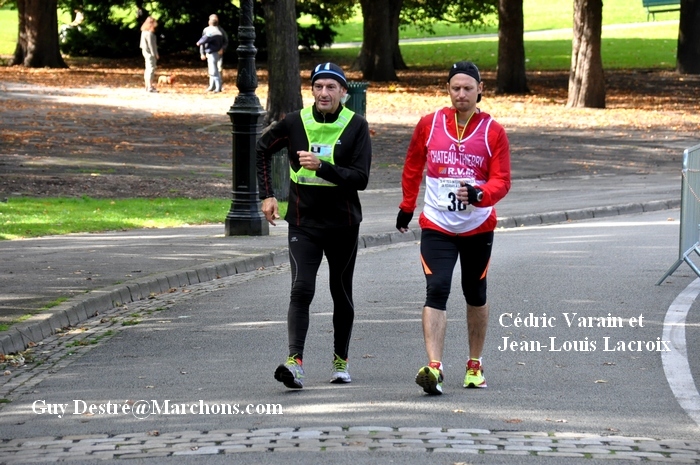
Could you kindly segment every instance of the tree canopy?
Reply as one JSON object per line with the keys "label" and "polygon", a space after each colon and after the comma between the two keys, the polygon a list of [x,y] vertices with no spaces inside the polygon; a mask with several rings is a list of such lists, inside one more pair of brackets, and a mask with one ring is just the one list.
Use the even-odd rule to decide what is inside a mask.
{"label": "tree canopy", "polygon": [[[192,44],[199,38],[210,14],[214,13],[218,15],[221,27],[228,32],[233,44],[228,48],[233,51],[236,46],[236,34],[239,18],[239,8],[229,0],[169,0],[165,2],[142,0],[58,0],[59,9],[71,12],[80,9],[86,18],[80,29],[71,29],[60,46],[63,52],[71,55],[119,58],[139,55],[138,40],[141,24],[147,15],[155,16],[159,24],[157,32],[159,49],[163,54],[184,53],[191,52],[193,57],[198,54]],[[335,35],[331,27],[350,18],[354,12],[352,4],[344,0],[321,1],[317,0],[302,0],[297,3],[297,17],[306,13],[316,18],[316,24],[298,27],[299,44],[308,48],[330,46]],[[267,34],[261,0],[254,0],[254,20],[256,31],[256,47],[266,56]],[[15,0],[1,0],[6,2]]]}

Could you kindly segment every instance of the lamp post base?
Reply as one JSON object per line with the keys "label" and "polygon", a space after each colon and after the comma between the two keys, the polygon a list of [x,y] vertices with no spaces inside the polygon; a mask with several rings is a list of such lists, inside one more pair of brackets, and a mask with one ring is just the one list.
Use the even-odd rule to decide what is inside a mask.
{"label": "lamp post base", "polygon": [[253,236],[264,236],[269,235],[269,224],[263,215],[258,218],[254,217],[249,214],[238,214],[229,212],[225,220],[225,236],[240,236],[244,235]]}

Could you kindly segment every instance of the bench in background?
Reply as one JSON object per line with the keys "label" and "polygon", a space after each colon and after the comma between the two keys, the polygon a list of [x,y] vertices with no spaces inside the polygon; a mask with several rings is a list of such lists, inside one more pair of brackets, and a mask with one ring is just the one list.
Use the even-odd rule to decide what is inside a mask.
{"label": "bench in background", "polygon": [[647,20],[649,20],[650,15],[655,21],[655,14],[664,12],[679,11],[680,9],[680,0],[642,0],[643,6],[647,11]]}

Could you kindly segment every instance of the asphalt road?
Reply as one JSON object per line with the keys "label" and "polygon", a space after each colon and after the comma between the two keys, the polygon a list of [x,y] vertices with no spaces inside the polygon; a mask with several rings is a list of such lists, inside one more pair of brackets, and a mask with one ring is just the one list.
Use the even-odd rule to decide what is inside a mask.
{"label": "asphalt road", "polygon": [[[559,434],[651,438],[656,441],[697,441],[699,425],[674,396],[662,359],[664,320],[669,308],[696,276],[683,266],[661,286],[654,286],[677,255],[678,211],[666,211],[557,225],[497,231],[489,279],[492,311],[484,361],[489,389],[467,391],[461,387],[466,354],[464,308],[457,285],[448,304],[449,322],[445,354],[445,396],[425,396],[412,379],[425,360],[420,323],[424,284],[418,260],[417,242],[363,249],[358,260],[355,283],[356,315],[350,365],[353,383],[341,386],[328,384],[333,336],[325,266],[320,270],[305,358],[306,388],[290,392],[273,379],[274,368],[286,358],[286,309],[290,273],[286,265],[230,277],[143,302],[87,327],[87,331],[52,339],[43,348],[45,362],[18,379],[13,401],[0,409],[0,429],[5,442],[0,448],[0,462],[16,455],[8,440],[15,438],[21,454],[38,453],[70,436],[73,443],[91,435],[127,437],[150,434],[149,441],[164,441],[173,434],[222,434],[231,440],[235,433],[257,431],[302,431],[296,451],[249,451],[245,463],[276,463],[290,456],[319,464],[318,447],[305,449],[303,431],[371,431],[394,445],[374,452],[358,439],[355,453],[324,456],[328,463],[365,463],[380,462],[427,463],[425,452],[402,450],[416,430],[481,434],[541,435],[544,442]],[[283,415],[153,414],[139,421],[131,415],[84,411],[88,405],[135,405],[140,398],[183,405],[204,404],[274,405],[283,408]],[[501,455],[431,455],[431,463],[599,463],[580,457],[550,459],[506,452]],[[685,326],[690,383],[700,377],[700,323],[696,304],[692,304]],[[32,412],[44,403],[68,407],[63,415]],[[66,460],[85,459],[85,450],[66,448],[59,455]],[[516,326],[516,315],[536,317],[540,327]],[[581,317],[601,317],[621,324],[602,328]],[[158,451],[142,445],[142,457],[155,464]],[[202,448],[199,452],[216,463],[221,457]],[[684,446],[687,454],[700,451]]]}

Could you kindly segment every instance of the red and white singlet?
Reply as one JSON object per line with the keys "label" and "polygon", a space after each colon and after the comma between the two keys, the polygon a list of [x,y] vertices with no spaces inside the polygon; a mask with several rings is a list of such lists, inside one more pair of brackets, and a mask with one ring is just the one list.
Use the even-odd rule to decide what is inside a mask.
{"label": "red and white singlet", "polygon": [[456,192],[462,183],[477,185],[485,183],[488,178],[489,166],[492,152],[488,142],[488,131],[493,119],[486,114],[476,113],[472,116],[476,118],[482,117],[473,131],[458,138],[449,133],[447,127],[447,118],[454,116],[454,111],[448,113],[444,109],[435,112],[431,130],[426,144],[427,152],[427,167],[426,186],[423,213],[427,219],[444,230],[456,234],[461,234],[474,230],[484,223],[492,213],[493,207],[481,208],[464,204],[456,198]]}

